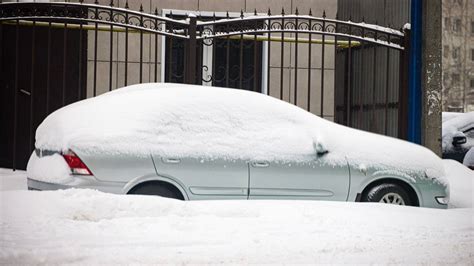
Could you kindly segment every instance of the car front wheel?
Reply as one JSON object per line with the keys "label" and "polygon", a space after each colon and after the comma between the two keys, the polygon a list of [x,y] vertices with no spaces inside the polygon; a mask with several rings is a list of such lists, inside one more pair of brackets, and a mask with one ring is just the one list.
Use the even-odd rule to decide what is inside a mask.
{"label": "car front wheel", "polygon": [[400,205],[406,205],[411,206],[412,204],[410,198],[408,194],[404,188],[396,184],[386,183],[388,184],[383,184],[377,185],[372,188],[363,196],[362,201],[367,202],[377,202],[389,204]]}

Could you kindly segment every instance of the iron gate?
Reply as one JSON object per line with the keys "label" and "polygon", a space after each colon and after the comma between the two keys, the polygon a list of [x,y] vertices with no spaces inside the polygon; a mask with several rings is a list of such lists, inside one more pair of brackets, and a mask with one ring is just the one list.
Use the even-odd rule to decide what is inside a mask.
{"label": "iron gate", "polygon": [[[34,149],[34,131],[41,121],[54,110],[72,102],[135,83],[166,81],[238,88],[262,92],[297,105],[309,111],[342,124],[403,138],[406,121],[406,71],[408,32],[362,23],[327,18],[324,11],[321,17],[313,16],[311,9],[306,16],[297,11],[293,14],[270,14],[246,13],[204,16],[199,12],[176,14],[154,10],[153,14],[143,12],[143,6],[137,11],[129,9],[128,0],[123,7],[117,7],[112,0],[109,5],[80,3],[0,3],[1,94],[4,104],[1,138],[1,167],[25,168],[30,151]],[[365,59],[374,74],[370,77],[361,77],[352,62]],[[22,35],[29,35],[27,45],[21,45]],[[27,102],[29,116],[20,111]],[[388,63],[381,65],[377,63],[382,56]],[[365,52],[359,51],[371,51],[370,61]],[[132,43],[139,48],[130,49]],[[19,122],[19,116],[26,119]],[[25,124],[26,131],[19,123]],[[123,43],[124,48],[116,48]],[[382,123],[380,127],[373,126]]]}

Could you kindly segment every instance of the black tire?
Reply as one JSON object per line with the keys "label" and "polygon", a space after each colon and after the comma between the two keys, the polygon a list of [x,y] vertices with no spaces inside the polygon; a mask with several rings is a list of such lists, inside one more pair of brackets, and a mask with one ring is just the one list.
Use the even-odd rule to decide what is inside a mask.
{"label": "black tire", "polygon": [[[412,201],[407,191],[402,187],[396,184],[390,183],[383,183],[385,184],[380,184],[373,187],[364,195],[363,194],[362,201],[365,202],[380,202],[384,199],[383,203],[392,204],[412,206]],[[395,202],[390,202],[391,199]]]}
{"label": "black tire", "polygon": [[184,200],[184,198],[179,190],[171,185],[170,185],[163,183],[147,183],[139,185],[131,190],[128,194],[143,195],[151,195],[158,196],[175,199],[182,200]]}

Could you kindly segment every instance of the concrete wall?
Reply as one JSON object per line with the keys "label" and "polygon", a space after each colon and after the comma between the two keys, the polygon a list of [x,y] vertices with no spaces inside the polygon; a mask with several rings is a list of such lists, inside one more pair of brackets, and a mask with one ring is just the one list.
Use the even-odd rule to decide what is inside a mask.
{"label": "concrete wall", "polygon": [[[314,113],[320,115],[321,73],[321,45],[312,45],[312,60],[308,70],[308,44],[298,44],[298,64],[296,68],[295,61],[296,53],[295,44],[285,43],[284,48],[284,62],[281,66],[280,54],[281,44],[273,41],[270,46],[271,53],[270,62],[270,95],[280,98],[280,67],[283,66],[283,99],[294,103],[293,94],[295,87],[294,77],[296,72],[298,77],[298,95],[297,104],[306,109],[308,93],[307,82],[308,72],[311,71],[311,101],[310,110]],[[311,7],[314,16],[321,16],[325,9],[328,18],[335,18],[337,9],[337,0],[196,0],[141,0],[128,2],[130,9],[138,11],[141,3],[145,12],[154,12],[156,6],[160,15],[163,9],[192,10],[217,12],[221,11],[238,12],[242,11],[252,13],[255,9],[260,13],[266,13],[270,7],[272,14],[280,14],[283,7],[286,14],[295,13],[297,7],[300,14],[308,14]],[[97,71],[97,95],[109,91],[109,76],[110,66],[112,66],[112,85],[114,89],[124,86],[125,60],[125,33],[113,33],[112,65],[110,62],[110,32],[98,32]],[[157,68],[157,80],[161,82],[161,35],[158,39],[158,49],[157,62],[155,62],[155,36],[144,34],[143,39],[143,82],[153,82],[155,78],[155,64]],[[325,45],[324,95],[324,117],[333,120],[334,112],[334,47],[330,45]],[[140,39],[139,34],[129,34],[128,53],[128,85],[139,83],[139,55]],[[88,97],[93,96],[94,64],[94,31],[88,31]],[[125,0],[116,0],[113,4],[117,7],[125,7]],[[109,4],[109,1],[100,1],[101,4]],[[298,38],[308,38],[301,33]],[[295,37],[286,33],[286,37]],[[86,2],[93,3],[93,0],[88,0]],[[315,35],[311,38],[321,38]]]}

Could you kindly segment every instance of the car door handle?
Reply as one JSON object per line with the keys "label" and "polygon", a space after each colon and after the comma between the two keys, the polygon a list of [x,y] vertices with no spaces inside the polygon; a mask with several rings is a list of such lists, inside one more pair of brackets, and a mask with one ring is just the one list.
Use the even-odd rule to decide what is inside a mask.
{"label": "car door handle", "polygon": [[180,163],[180,159],[176,158],[162,158],[162,160],[164,163],[171,164],[176,164]]}
{"label": "car door handle", "polygon": [[264,168],[269,166],[269,163],[267,162],[254,162],[252,163],[253,167]]}

